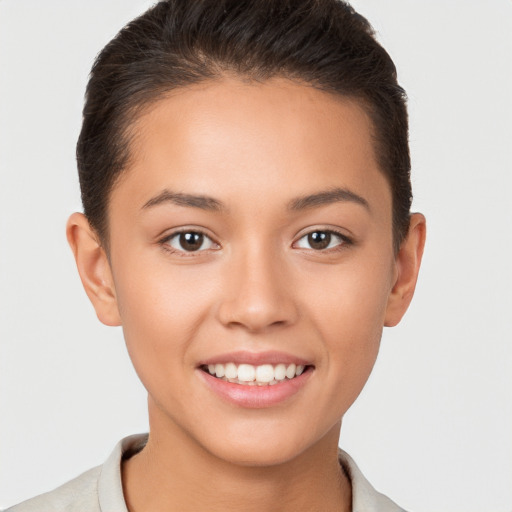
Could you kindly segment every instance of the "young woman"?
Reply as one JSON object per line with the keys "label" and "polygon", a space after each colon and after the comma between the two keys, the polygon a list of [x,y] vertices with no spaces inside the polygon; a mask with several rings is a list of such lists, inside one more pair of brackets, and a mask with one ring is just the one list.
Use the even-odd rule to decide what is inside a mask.
{"label": "young woman", "polygon": [[101,322],[122,327],[131,360],[148,393],[150,433],[123,439],[103,466],[90,470],[64,486],[12,508],[14,512],[62,510],[136,512],[158,510],[392,511],[401,509],[371,487],[347,453],[337,450],[342,418],[361,391],[376,360],[383,327],[398,324],[413,295],[425,239],[425,217],[412,213],[406,101],[390,57],[374,38],[370,25],[347,4],[336,0],[169,0],[160,2],[124,28],[97,57],[89,82],[77,155],[84,212],[71,215],[66,230],[82,282]]}

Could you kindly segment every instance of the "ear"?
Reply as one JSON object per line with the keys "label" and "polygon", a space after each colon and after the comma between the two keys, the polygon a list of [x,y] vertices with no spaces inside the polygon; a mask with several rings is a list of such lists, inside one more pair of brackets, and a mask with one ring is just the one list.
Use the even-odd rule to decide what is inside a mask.
{"label": "ear", "polygon": [[395,261],[396,269],[396,278],[390,295],[388,301],[386,312],[384,325],[390,327],[394,326],[398,324],[408,308],[413,296],[419,272],[426,236],[426,221],[424,215],[417,213],[411,215],[409,230],[406,239],[403,241]]}
{"label": "ear", "polygon": [[121,325],[113,279],[109,261],[96,233],[82,213],[75,213],[69,218],[66,229],[67,238],[74,255],[81,280],[84,288],[93,306],[100,321],[106,325],[113,326]]}

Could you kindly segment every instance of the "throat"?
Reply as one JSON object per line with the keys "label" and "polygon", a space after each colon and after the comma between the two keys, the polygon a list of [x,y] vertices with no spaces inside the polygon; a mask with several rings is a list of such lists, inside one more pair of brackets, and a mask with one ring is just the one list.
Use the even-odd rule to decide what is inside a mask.
{"label": "throat", "polygon": [[188,460],[177,459],[162,446],[152,444],[151,439],[145,448],[123,461],[122,470],[123,489],[128,510],[132,512],[147,510],[165,510],[178,511],[207,510],[211,512],[226,512],[243,510],[247,512],[295,512],[299,510],[321,510],[327,512],[351,512],[351,487],[350,482],[337,460],[337,450],[331,457],[318,457],[309,450],[292,461],[269,467],[252,467],[236,465],[210,457],[195,457],[193,452]]}

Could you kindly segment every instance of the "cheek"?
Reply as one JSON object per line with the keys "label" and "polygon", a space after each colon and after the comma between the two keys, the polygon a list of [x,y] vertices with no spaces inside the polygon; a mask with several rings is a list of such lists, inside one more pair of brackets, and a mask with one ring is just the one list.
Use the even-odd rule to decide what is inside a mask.
{"label": "cheek", "polygon": [[193,331],[195,323],[192,318],[197,317],[201,310],[201,305],[210,300],[216,284],[212,279],[214,275],[213,269],[202,266],[170,264],[158,251],[127,260],[123,265],[117,265],[118,272],[114,275],[118,305],[124,323],[129,329],[145,326],[151,330],[168,329],[170,325],[175,327],[170,331],[175,333],[185,327]]}
{"label": "cheek", "polygon": [[158,262],[139,259],[138,262],[128,262],[125,269],[119,264],[119,279],[116,279],[116,292],[127,348],[135,368],[145,386],[163,386],[185,366],[193,364],[187,360],[187,349],[192,342],[200,326],[204,323],[215,288],[215,283],[205,277],[204,272],[198,272],[191,266],[173,266],[165,264],[160,257]]}
{"label": "cheek", "polygon": [[340,269],[324,281],[323,293],[318,293],[310,303],[311,314],[324,342],[325,358],[328,362],[329,379],[336,383],[332,388],[332,395],[327,398],[337,404],[342,400],[341,408],[346,410],[359,394],[370,374],[377,357],[382,333],[387,302],[391,288],[392,267],[389,259],[385,261],[381,260],[361,261],[356,265]]}
{"label": "cheek", "polygon": [[343,338],[348,337],[361,340],[373,340],[372,332],[381,332],[383,325],[386,308],[392,285],[392,264],[390,258],[374,257],[368,256],[355,257],[349,264],[331,268],[327,267],[323,274],[318,274],[317,282],[319,286],[315,294],[311,288],[307,294],[307,302],[303,305],[312,309],[319,325],[323,325],[329,332],[329,339],[336,338],[336,333]]}

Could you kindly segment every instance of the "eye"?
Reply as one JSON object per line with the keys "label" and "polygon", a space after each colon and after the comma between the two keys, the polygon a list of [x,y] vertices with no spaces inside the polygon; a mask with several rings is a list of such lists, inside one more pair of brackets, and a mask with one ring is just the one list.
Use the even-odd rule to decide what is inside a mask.
{"label": "eye", "polygon": [[332,230],[315,230],[303,236],[296,242],[296,246],[300,248],[317,250],[317,251],[334,248],[351,242],[348,238]]}
{"label": "eye", "polygon": [[189,230],[191,231],[183,231],[175,233],[162,241],[163,244],[169,246],[173,250],[181,252],[196,252],[205,250],[218,248],[218,245],[206,235],[199,231]]}

